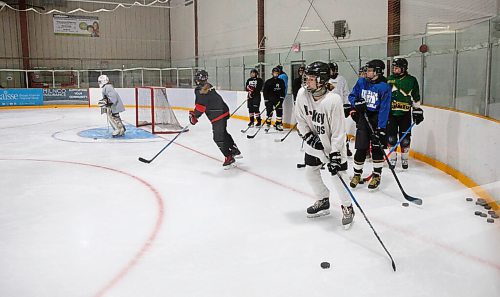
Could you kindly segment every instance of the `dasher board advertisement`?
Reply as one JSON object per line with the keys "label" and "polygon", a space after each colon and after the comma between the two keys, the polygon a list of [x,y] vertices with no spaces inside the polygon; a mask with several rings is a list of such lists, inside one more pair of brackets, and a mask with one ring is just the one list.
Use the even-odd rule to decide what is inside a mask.
{"label": "dasher board advertisement", "polygon": [[78,36],[89,37],[99,37],[100,35],[99,22],[98,17],[90,16],[78,16],[70,15],[54,14],[53,17],[54,33],[57,35]]}

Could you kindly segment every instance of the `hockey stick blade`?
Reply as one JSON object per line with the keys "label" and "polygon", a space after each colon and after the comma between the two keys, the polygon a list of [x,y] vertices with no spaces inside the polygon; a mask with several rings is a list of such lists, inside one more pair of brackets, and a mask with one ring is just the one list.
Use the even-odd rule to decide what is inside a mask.
{"label": "hockey stick blade", "polygon": [[147,164],[151,163],[151,160],[147,160],[141,157],[138,158],[139,161],[145,163],[149,163]]}

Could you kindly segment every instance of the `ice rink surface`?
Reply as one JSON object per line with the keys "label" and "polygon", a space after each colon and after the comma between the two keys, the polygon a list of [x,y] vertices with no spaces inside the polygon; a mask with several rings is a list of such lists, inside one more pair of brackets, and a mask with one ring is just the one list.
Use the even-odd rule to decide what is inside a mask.
{"label": "ice rink surface", "polygon": [[[409,171],[403,172],[398,164],[397,173],[407,193],[424,199],[423,206],[402,207],[403,198],[388,168],[384,168],[381,189],[371,193],[361,184],[353,193],[394,258],[398,271],[392,271],[389,259],[359,211],[350,230],[342,230],[339,200],[332,194],[331,215],[309,220],[304,211],[316,200],[304,177],[304,169],[297,169],[295,164],[304,162],[300,139],[295,131],[282,144],[273,141],[287,133],[261,133],[254,139],[248,139],[239,131],[247,126],[243,120],[229,120],[228,129],[244,156],[232,170],[222,170],[223,157],[213,141],[210,124],[205,116],[149,165],[139,162],[137,157],[152,158],[173,136],[152,137],[128,125],[126,139],[88,136],[88,131],[94,129],[105,136],[108,130],[105,118],[97,108],[0,110],[0,297],[146,297],[169,296],[198,297],[215,296],[219,297],[414,296],[500,296],[500,220],[486,224],[486,219],[474,215],[474,211],[483,210],[465,197],[479,198],[455,179],[430,166],[411,158]],[[134,124],[134,111],[129,108],[122,116],[128,124]],[[187,123],[187,111],[178,111],[177,116],[183,126]],[[324,261],[330,262],[330,269],[322,269],[319,264]],[[371,171],[371,163],[366,163],[365,176]],[[334,178],[323,171],[326,180]]]}

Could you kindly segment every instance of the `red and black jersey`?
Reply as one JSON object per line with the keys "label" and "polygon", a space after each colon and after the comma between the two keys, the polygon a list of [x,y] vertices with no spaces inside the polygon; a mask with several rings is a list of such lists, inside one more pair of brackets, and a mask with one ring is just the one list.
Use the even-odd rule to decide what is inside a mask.
{"label": "red and black jersey", "polygon": [[195,89],[195,103],[194,114],[198,119],[204,112],[212,123],[229,116],[229,109],[227,105],[223,100],[223,99],[216,91],[214,87],[211,84],[207,83],[202,86],[197,86]]}

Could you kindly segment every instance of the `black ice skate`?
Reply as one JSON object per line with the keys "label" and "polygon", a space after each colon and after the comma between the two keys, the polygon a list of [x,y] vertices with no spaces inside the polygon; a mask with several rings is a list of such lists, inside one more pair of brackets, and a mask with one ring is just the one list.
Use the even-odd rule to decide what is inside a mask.
{"label": "black ice skate", "polygon": [[378,189],[379,186],[381,181],[381,177],[379,173],[373,172],[372,175],[372,177],[368,186],[368,189],[373,190]]}
{"label": "black ice skate", "polygon": [[237,159],[242,158],[243,158],[243,157],[240,151],[236,145],[235,143],[230,149],[230,152],[233,157]]}
{"label": "black ice skate", "polygon": [[342,224],[345,230],[349,229],[353,221],[354,215],[355,214],[352,205],[345,207],[342,204],[341,207],[343,216],[342,219]]}
{"label": "black ice skate", "polygon": [[283,131],[283,127],[281,122],[276,122],[275,127],[276,130],[279,131]]}
{"label": "black ice skate", "polygon": [[330,214],[329,209],[330,205],[329,202],[329,198],[324,198],[320,200],[317,200],[313,205],[308,208],[307,209],[307,217],[310,218],[314,218],[327,215]]}
{"label": "black ice skate", "polygon": [[257,120],[257,122],[255,126],[256,127],[260,127],[262,123],[260,116],[259,118],[257,118],[256,122]]}
{"label": "black ice skate", "polygon": [[254,121],[250,121],[248,124],[248,127],[252,128],[253,126],[254,128]]}
{"label": "black ice skate", "polygon": [[408,159],[403,159],[401,160],[402,166],[402,168],[406,170],[406,168],[407,170],[409,166],[408,165]]}
{"label": "black ice skate", "polygon": [[230,155],[226,157],[224,162],[223,165],[224,170],[226,170],[232,168],[236,166],[234,157],[231,155]]}

